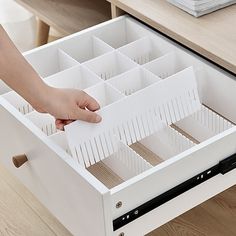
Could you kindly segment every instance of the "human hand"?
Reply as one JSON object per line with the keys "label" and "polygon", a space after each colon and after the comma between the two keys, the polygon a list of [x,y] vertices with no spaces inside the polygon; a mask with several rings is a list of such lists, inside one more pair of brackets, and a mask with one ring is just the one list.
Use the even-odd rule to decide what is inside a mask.
{"label": "human hand", "polygon": [[55,117],[57,121],[55,121],[57,129],[64,130],[64,126],[76,120],[80,120],[85,121],[92,123],[97,123],[101,121],[101,117],[94,112],[101,108],[100,107],[97,101],[93,98],[83,91],[74,89],[56,89],[58,88],[47,87],[46,91],[43,92],[42,99],[38,100],[42,102],[32,106],[39,112],[44,113],[48,113]]}

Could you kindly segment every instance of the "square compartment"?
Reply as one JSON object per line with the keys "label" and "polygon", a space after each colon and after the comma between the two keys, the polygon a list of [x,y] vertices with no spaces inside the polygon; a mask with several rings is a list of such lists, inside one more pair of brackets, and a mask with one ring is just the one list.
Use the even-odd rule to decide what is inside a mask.
{"label": "square compartment", "polygon": [[61,50],[54,47],[45,47],[47,48],[40,49],[33,51],[28,54],[26,52],[25,57],[26,59],[32,66],[40,76],[44,78],[57,73],[79,64],[76,60],[71,57]]}
{"label": "square compartment", "polygon": [[131,59],[137,63],[141,65],[145,64],[153,60],[162,56],[167,53],[171,50],[169,46],[168,47],[162,44],[164,43],[154,38],[149,37],[145,37],[138,40],[122,47],[118,49],[121,53],[127,56]]}
{"label": "square compartment", "polygon": [[142,68],[138,67],[134,69],[123,74],[113,78],[107,82],[116,88],[121,92],[127,96],[132,94],[149,86],[154,83],[158,82],[161,79],[156,76],[150,72]]}
{"label": "square compartment", "polygon": [[89,94],[91,96],[96,100],[97,100],[100,105],[101,109],[102,108],[111,104],[125,97],[118,91],[107,84],[106,83],[102,83],[97,85],[96,85],[87,89],[85,89],[85,92]]}
{"label": "square compartment", "polygon": [[104,26],[104,27],[95,33],[95,37],[96,36],[111,46],[116,49],[122,46],[130,43],[134,41],[143,37],[145,37],[151,34],[149,30],[147,30],[143,27],[135,22],[130,18],[125,18],[121,20],[118,20],[112,24]]}
{"label": "square compartment", "polygon": [[159,77],[163,79],[164,79],[181,71],[193,65],[190,60],[189,62],[182,57],[181,56],[181,55],[175,52],[171,52],[167,54],[148,63],[144,65],[144,68],[150,71]]}
{"label": "square compartment", "polygon": [[53,87],[60,88],[67,88],[80,89],[82,90],[92,86],[102,81],[97,75],[93,73],[85,67],[79,65],[61,72],[46,78],[45,81],[47,84]]}
{"label": "square compartment", "polygon": [[90,70],[94,72],[100,77],[104,80],[107,80],[115,76],[123,73],[137,66],[138,65],[125,56],[121,54],[118,52],[112,52],[102,56],[85,63],[83,65],[87,66]]}
{"label": "square compartment", "polygon": [[70,56],[76,60],[81,63],[92,59],[109,52],[113,50],[113,48],[98,38],[91,36],[78,35],[80,36],[76,37],[75,37],[61,43],[59,47]]}

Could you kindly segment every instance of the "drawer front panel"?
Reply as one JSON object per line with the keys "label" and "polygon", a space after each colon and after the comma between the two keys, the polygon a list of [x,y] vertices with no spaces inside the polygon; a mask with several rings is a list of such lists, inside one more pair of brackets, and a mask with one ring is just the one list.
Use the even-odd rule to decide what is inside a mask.
{"label": "drawer front panel", "polygon": [[184,213],[190,210],[194,207],[209,199],[234,185],[235,185],[236,171],[233,171],[223,176],[219,175],[207,181],[187,192],[163,205],[148,213],[119,229],[114,232],[113,235],[116,236],[123,232],[125,235],[138,236],[142,236],[165,224],[171,220]]}
{"label": "drawer front panel", "polygon": [[[216,136],[192,148],[192,151],[188,150],[181,154],[158,165],[151,170],[144,173],[135,179],[135,182],[131,180],[120,186],[113,189],[112,198],[113,206],[113,220],[124,214],[136,208],[146,202],[156,197],[180,184],[217,164],[222,160],[236,153],[236,128],[234,127],[218,136]],[[232,170],[233,175],[231,173],[229,179],[226,178],[226,182],[220,186],[221,191],[229,187],[228,180],[232,185],[236,183],[236,177],[235,179],[236,170]],[[194,201],[191,204],[191,198],[189,201],[189,209],[193,207],[197,198],[201,199],[203,193],[199,191],[198,195],[193,198]],[[118,209],[115,206],[115,202],[122,201],[122,207]],[[173,218],[173,212],[170,212],[170,219]],[[225,175],[220,177],[224,179]],[[160,215],[160,220],[162,219],[162,215]],[[210,189],[208,193],[212,193]],[[169,203],[164,204],[168,205]]]}

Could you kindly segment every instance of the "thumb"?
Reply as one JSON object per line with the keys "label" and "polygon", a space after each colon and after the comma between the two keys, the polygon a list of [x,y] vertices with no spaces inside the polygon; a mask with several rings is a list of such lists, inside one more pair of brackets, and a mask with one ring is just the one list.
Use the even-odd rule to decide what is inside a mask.
{"label": "thumb", "polygon": [[96,113],[91,111],[79,108],[76,114],[74,115],[76,116],[71,118],[75,120],[80,120],[92,123],[98,123],[102,120],[101,116],[100,116]]}

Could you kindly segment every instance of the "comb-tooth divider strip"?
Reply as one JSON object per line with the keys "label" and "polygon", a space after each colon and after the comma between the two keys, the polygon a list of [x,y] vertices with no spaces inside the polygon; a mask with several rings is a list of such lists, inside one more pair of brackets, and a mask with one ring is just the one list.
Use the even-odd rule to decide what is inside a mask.
{"label": "comb-tooth divider strip", "polygon": [[221,116],[208,108],[206,106],[202,105],[200,110],[190,116],[197,121],[202,125],[206,127],[210,130],[214,132],[216,134],[220,133],[234,126],[231,122],[225,119]]}
{"label": "comb-tooth divider strip", "polygon": [[176,152],[179,153],[180,153],[196,145],[193,141],[192,141],[176,130],[170,127],[167,128],[171,130],[171,132],[168,132],[169,139],[171,143],[171,146],[174,147]]}
{"label": "comb-tooth divider strip", "polygon": [[137,175],[153,167],[152,166],[152,165],[145,160],[133,150],[126,145],[119,141],[118,150],[117,152],[113,154],[118,160],[130,170],[136,174],[134,175]]}
{"label": "comb-tooth divider strip", "polygon": [[[199,109],[200,105],[200,101],[197,93],[193,95],[188,91],[196,89],[196,81],[195,81],[193,68],[190,67],[164,80],[158,82],[128,97],[126,97],[109,107],[109,112],[103,112],[106,111],[106,107],[102,109],[103,113],[101,115],[106,117],[106,120],[109,120],[110,124],[106,123],[106,127],[103,127],[105,123],[101,126],[98,125],[99,129],[105,129],[94,133],[96,142],[99,159],[101,160],[107,157],[107,152],[103,150],[103,143],[96,137],[100,136],[99,132],[106,132],[114,130],[113,134],[118,136],[121,140],[127,144],[131,142],[138,141],[151,134],[150,132],[150,128],[147,124],[147,121],[154,120],[158,125],[153,127],[159,127],[163,126],[163,120],[166,126],[178,121],[177,117],[181,119],[184,118]],[[127,101],[128,102],[133,105],[130,113],[127,109],[128,115],[124,120],[124,116],[120,116],[116,111],[122,110],[126,105]],[[79,137],[75,140],[80,140],[76,145],[81,145],[88,140],[92,139],[89,135],[87,138],[83,137]],[[131,136],[130,129],[125,125],[130,123],[134,124],[133,125],[135,135]],[[115,123],[110,121],[111,113],[116,116],[117,120]],[[177,88],[179,89],[174,89],[170,96],[163,95],[170,89]],[[157,101],[156,106],[150,105],[150,97],[153,101]],[[174,109],[172,105],[173,103],[178,104],[178,109]],[[150,114],[149,109],[153,110],[153,114],[157,114],[149,116]],[[86,133],[92,133],[90,132],[86,132],[86,126],[81,126],[83,131],[84,128]],[[182,83],[186,86],[178,86],[176,85]],[[84,152],[84,156],[88,157],[88,153]],[[107,139],[105,143],[113,142]],[[152,133],[156,132],[158,130],[152,130]],[[139,98],[141,103],[137,103]],[[92,129],[96,131],[96,127]],[[111,145],[115,145],[114,141]],[[76,134],[85,132],[78,132]],[[69,131],[73,133],[73,130]]]}
{"label": "comb-tooth divider strip", "polygon": [[52,135],[58,132],[55,125],[51,123],[47,123],[49,124],[44,124],[41,128],[42,132],[43,132],[48,136]]}
{"label": "comb-tooth divider strip", "polygon": [[[114,131],[114,135],[117,135],[120,139],[120,140],[129,145],[139,141],[144,138],[154,133],[164,126],[159,126],[156,124],[160,123],[159,118],[154,112],[157,108],[156,109],[152,108],[147,111],[145,115],[136,116],[132,120],[122,124]],[[92,164],[88,161],[95,159],[95,163],[107,157],[112,154],[111,149],[107,147],[109,142],[107,136],[112,137],[108,133],[104,132],[104,133],[95,138],[96,144],[95,152],[93,151],[88,153],[82,144],[81,148],[81,155],[83,159],[82,164],[85,163],[86,168]],[[165,115],[164,122],[167,126],[171,124],[176,120],[175,109],[167,103],[160,108],[161,109],[160,114]],[[135,136],[131,134],[128,123],[130,122],[137,125],[133,125]],[[148,127],[148,123],[150,125],[154,124],[152,130]],[[96,152],[98,153],[99,159],[93,154]],[[185,116],[190,111],[185,110]],[[110,145],[115,144],[112,141]],[[179,113],[178,117],[182,116]],[[89,142],[92,143],[91,139]],[[104,135],[104,137],[101,136]],[[94,145],[93,148],[94,151]],[[77,152],[78,154],[78,149]]]}
{"label": "comb-tooth divider strip", "polygon": [[146,53],[140,56],[134,57],[131,59],[138,64],[141,65],[148,63],[150,60],[150,53]]}

